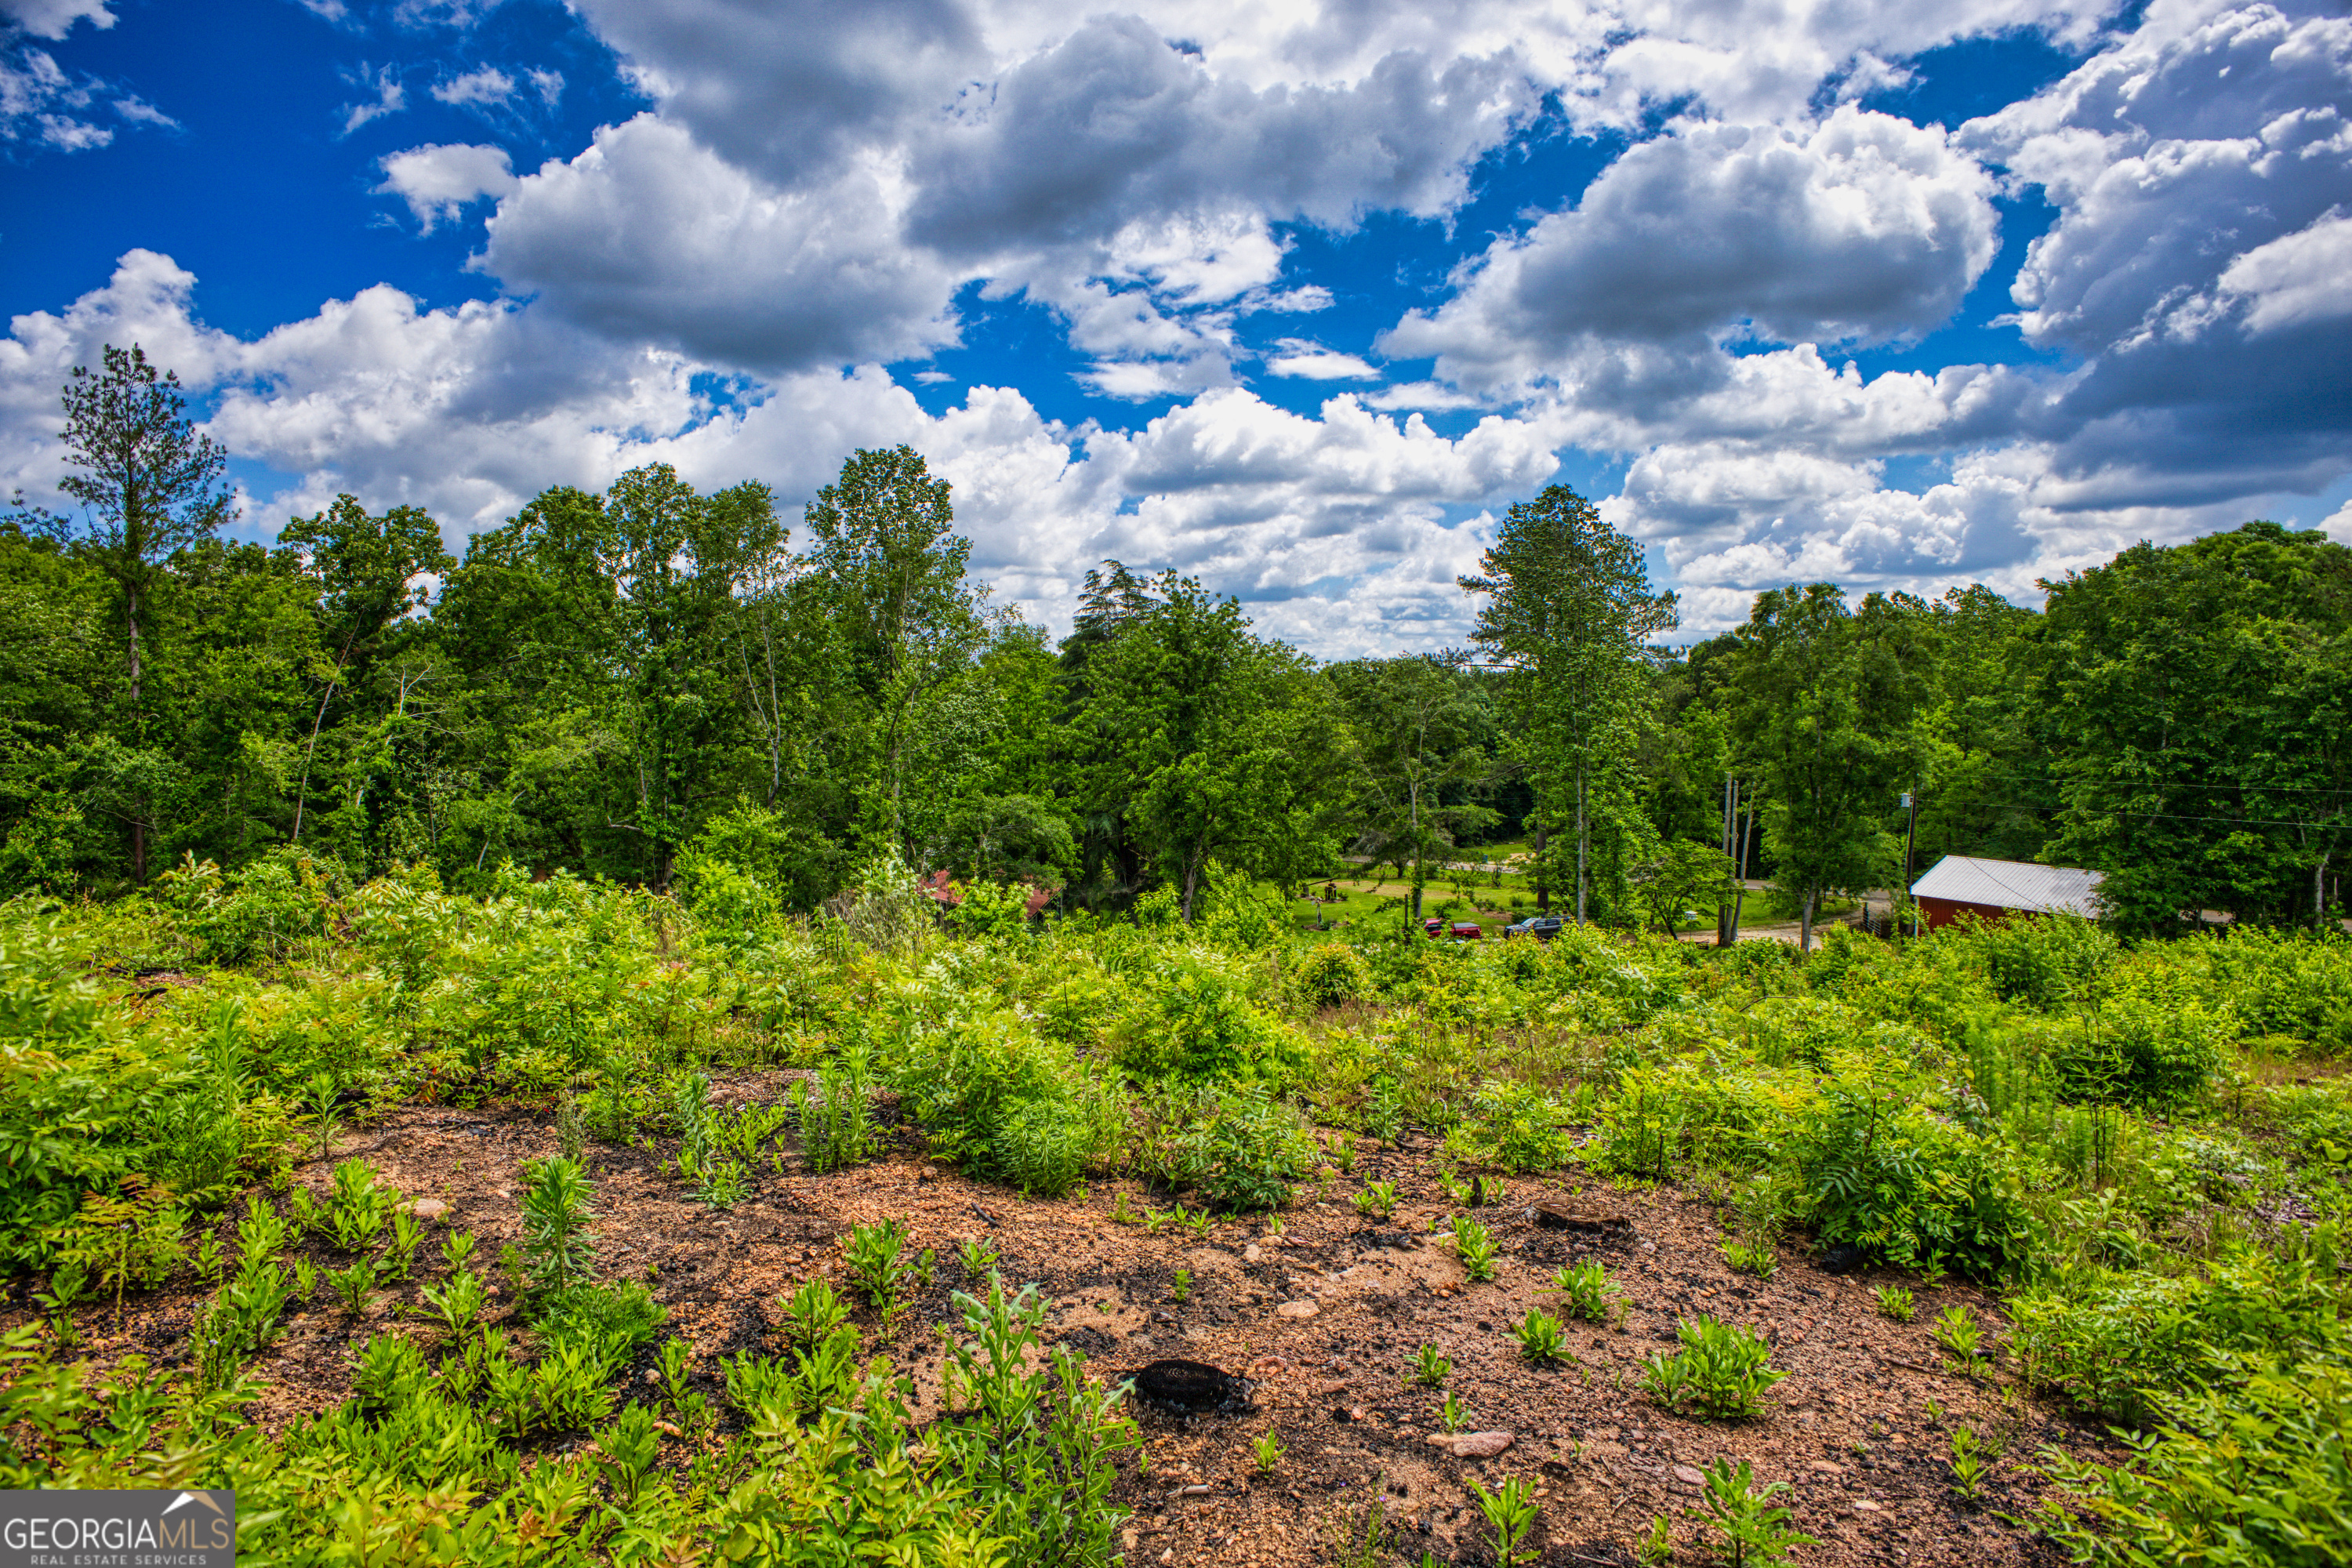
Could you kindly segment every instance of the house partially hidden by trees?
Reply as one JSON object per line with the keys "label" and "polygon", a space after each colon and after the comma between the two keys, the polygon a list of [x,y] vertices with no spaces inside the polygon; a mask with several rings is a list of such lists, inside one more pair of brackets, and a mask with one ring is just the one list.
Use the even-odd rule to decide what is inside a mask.
{"label": "house partially hidden by trees", "polygon": [[2093,870],[1948,854],[1912,885],[1910,891],[1928,930],[1948,925],[1963,912],[1991,920],[2021,913],[2066,913],[2096,920],[2102,911],[2098,890],[2104,875]]}

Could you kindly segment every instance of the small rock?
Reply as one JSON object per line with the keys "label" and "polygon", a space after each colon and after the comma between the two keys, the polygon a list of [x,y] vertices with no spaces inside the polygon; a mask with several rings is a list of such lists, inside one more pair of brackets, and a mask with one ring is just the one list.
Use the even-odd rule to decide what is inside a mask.
{"label": "small rock", "polygon": [[1816,1460],[1809,1463],[1807,1468],[1812,1470],[1831,1475],[1843,1475],[1843,1467],[1834,1462],[1824,1460]]}
{"label": "small rock", "polygon": [[1260,1260],[1262,1254],[1260,1247],[1254,1242],[1244,1247],[1242,1257],[1244,1262],[1255,1263]]}
{"label": "small rock", "polygon": [[648,1385],[658,1384],[661,1376],[658,1369],[649,1367],[645,1372],[644,1380]]}
{"label": "small rock", "polygon": [[1497,1430],[1454,1435],[1432,1434],[1427,1440],[1433,1445],[1461,1458],[1485,1458],[1496,1457],[1508,1449],[1516,1440],[1514,1432]]}
{"label": "small rock", "polygon": [[1884,1511],[1881,1504],[1867,1500],[1854,1499],[1850,1500],[1849,1506],[1856,1510],[1869,1512]]}
{"label": "small rock", "polygon": [[429,1220],[440,1217],[447,1212],[449,1205],[442,1200],[427,1198],[415,1200],[406,1205],[408,1212],[420,1220]]}
{"label": "small rock", "polygon": [[1303,1320],[1316,1316],[1319,1310],[1316,1303],[1302,1299],[1283,1303],[1276,1308],[1276,1315],[1287,1319]]}
{"label": "small rock", "polygon": [[1195,1483],[1178,1489],[1173,1495],[1180,1497],[1197,1497],[1209,1495],[1213,1489],[1210,1485],[1203,1483]]}
{"label": "small rock", "polygon": [[1686,1485],[1694,1487],[1700,1487],[1704,1485],[1705,1478],[1697,1468],[1687,1465],[1677,1464],[1671,1468],[1675,1479]]}
{"label": "small rock", "polygon": [[1327,1396],[1345,1392],[1349,1385],[1348,1379],[1341,1378],[1326,1381],[1319,1384],[1318,1391],[1319,1396]]}

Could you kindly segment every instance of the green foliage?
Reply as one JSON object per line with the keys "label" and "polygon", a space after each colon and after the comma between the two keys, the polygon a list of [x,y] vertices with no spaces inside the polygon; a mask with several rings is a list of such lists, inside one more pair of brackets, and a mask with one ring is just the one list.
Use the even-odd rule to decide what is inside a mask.
{"label": "green foliage", "polygon": [[1761,1337],[1745,1327],[1725,1324],[1703,1314],[1678,1321],[1676,1332],[1682,1347],[1675,1355],[1654,1354],[1643,1363],[1643,1386],[1664,1408],[1693,1412],[1711,1419],[1742,1419],[1759,1414],[1764,1393],[1789,1373],[1769,1366],[1770,1349]]}
{"label": "green foliage", "polygon": [[1393,1213],[1397,1201],[1396,1190],[1393,1182],[1372,1182],[1352,1200],[1357,1212],[1366,1217],[1385,1220]]}
{"label": "green foliage", "polygon": [[1906,1288],[1889,1285],[1874,1287],[1874,1304],[1878,1314],[1898,1323],[1908,1323],[1914,1321],[1916,1305],[1913,1292]]}
{"label": "green foliage", "polygon": [[888,1316],[894,1313],[915,1268],[904,1258],[907,1231],[903,1222],[892,1217],[873,1225],[857,1225],[840,1245],[851,1280],[870,1306]]}
{"label": "green foliage", "polygon": [[1445,1147],[1457,1157],[1516,1173],[1544,1172],[1565,1164],[1573,1143],[1563,1124],[1567,1116],[1554,1100],[1528,1083],[1497,1079],[1483,1084],[1472,1098],[1466,1117],[1448,1135]]}
{"label": "green foliage", "polygon": [[1494,1556],[1497,1568],[1513,1568],[1517,1564],[1534,1562],[1536,1554],[1526,1549],[1526,1542],[1540,1511],[1540,1504],[1535,1499],[1532,1485],[1522,1478],[1509,1477],[1491,1493],[1475,1478],[1470,1482],[1471,1492],[1494,1535]]}
{"label": "green foliage", "polygon": [[1571,1358],[1559,1321],[1539,1310],[1531,1309],[1523,1321],[1511,1326],[1508,1332],[1517,1342],[1521,1357],[1536,1366],[1551,1366]]}
{"label": "green foliage", "polygon": [[1725,1241],[1721,1249],[1725,1264],[1735,1271],[1750,1275],[1761,1280],[1770,1280],[1776,1273],[1779,1262],[1777,1249],[1768,1241],[1754,1241],[1735,1238]]}
{"label": "green foliage", "polygon": [[524,1163],[525,1190],[521,1201],[524,1274],[532,1290],[557,1291],[588,1281],[594,1263],[594,1240],[587,1223],[593,1217],[592,1184],[581,1166],[556,1156]]}
{"label": "green foliage", "polygon": [[1231,1211],[1273,1210],[1289,1202],[1295,1184],[1313,1164],[1316,1148],[1296,1107],[1276,1099],[1260,1085],[1247,1085],[1230,1090],[1206,1087],[1146,1102],[1146,1121],[1133,1158],[1143,1175],[1170,1187],[1193,1187],[1210,1205]]}
{"label": "green foliage", "polygon": [[1561,1267],[1555,1274],[1550,1287],[1559,1294],[1561,1309],[1574,1319],[1599,1323],[1608,1322],[1623,1310],[1624,1297],[1611,1279],[1604,1265],[1599,1259],[1588,1259],[1582,1262]]}
{"label": "green foliage", "polygon": [[1370,994],[1373,982],[1369,965],[1356,950],[1341,942],[1325,942],[1307,952],[1293,972],[1293,982],[1301,995],[1309,1005],[1319,1007],[1339,1006]]}
{"label": "green foliage", "polygon": [[1981,1328],[1965,1305],[1955,1305],[1939,1312],[1932,1331],[1936,1342],[1949,1354],[1964,1361],[1971,1361],[1979,1354],[1983,1343]]}
{"label": "green foliage", "polygon": [[1481,1224],[1466,1215],[1455,1215],[1453,1224],[1453,1239],[1456,1254],[1468,1278],[1475,1282],[1488,1282],[1495,1278],[1496,1264],[1496,1248],[1490,1231]]}
{"label": "green foliage", "polygon": [[2352,1556],[2352,1371],[2338,1353],[2322,1361],[2273,1362],[2263,1358],[2226,1356],[2217,1360],[2215,1384],[2158,1397],[2149,1428],[2126,1438],[2132,1457],[2114,1467],[2076,1460],[2056,1449],[2042,1450],[2040,1467],[2058,1490],[2044,1500],[2035,1520],[2076,1562],[2119,1561],[2141,1568],[2187,1563],[2237,1568],[2287,1564],[2314,1568]]}
{"label": "green foliage", "polygon": [[1744,1568],[1749,1563],[1781,1563],[1795,1547],[1814,1544],[1814,1539],[1795,1531],[1790,1508],[1771,1505],[1774,1497],[1791,1489],[1787,1482],[1774,1482],[1758,1489],[1748,1460],[1718,1459],[1705,1470],[1702,1508],[1685,1510],[1692,1517],[1712,1526],[1724,1536],[1731,1568]]}
{"label": "green foliage", "polygon": [[1417,1352],[1411,1369],[1414,1381],[1426,1387],[1442,1387],[1454,1364],[1434,1344],[1423,1344]]}

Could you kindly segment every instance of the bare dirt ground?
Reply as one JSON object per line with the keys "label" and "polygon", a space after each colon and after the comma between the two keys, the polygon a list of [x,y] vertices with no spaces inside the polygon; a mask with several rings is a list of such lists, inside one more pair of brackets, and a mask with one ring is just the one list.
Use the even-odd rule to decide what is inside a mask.
{"label": "bare dirt ground", "polygon": [[[1031,1201],[922,1160],[907,1142],[877,1163],[824,1176],[763,1172],[751,1199],[724,1214],[701,1207],[659,1168],[667,1152],[592,1144],[601,1272],[648,1280],[693,1350],[698,1384],[723,1407],[719,1357],[749,1349],[777,1352],[778,1298],[815,1271],[843,1279],[838,1242],[853,1225],[897,1216],[939,1258],[935,1279],[887,1335],[862,1311],[867,1343],[913,1374],[921,1412],[936,1410],[940,1358],[933,1325],[952,1320],[951,1291],[970,1287],[952,1254],[966,1237],[993,1242],[1008,1283],[1034,1282],[1050,1303],[1046,1337],[1068,1341],[1108,1377],[1169,1357],[1213,1363],[1255,1381],[1251,1409],[1192,1416],[1141,1410],[1149,1471],[1121,1481],[1129,1563],[1316,1564],[1334,1561],[1333,1532],[1381,1496],[1402,1563],[1488,1563],[1492,1546],[1466,1484],[1527,1477],[1539,1490],[1538,1562],[1627,1568],[1653,1515],[1673,1518],[1684,1554],[1707,1535],[1684,1515],[1699,1500],[1698,1468],[1721,1457],[1751,1460],[1759,1482],[1790,1482],[1805,1563],[1990,1564],[2056,1563],[2055,1552],[2000,1516],[2030,1509],[2038,1483],[2020,1465],[2045,1442],[2086,1453],[2098,1435],[2035,1405],[2001,1374],[1942,1371],[1928,1323],[1940,1308],[1965,1301],[1999,1340],[2003,1321],[1994,1300],[1969,1287],[1917,1287],[1918,1321],[1901,1326],[1874,1313],[1870,1285],[1895,1277],[1822,1273],[1790,1247],[1769,1283],[1731,1272],[1719,1258],[1722,1233],[1705,1206],[1675,1194],[1519,1179],[1478,1211],[1502,1251],[1497,1280],[1472,1285],[1432,1221],[1447,1213],[1427,1145],[1365,1153],[1328,1188],[1306,1187],[1276,1232],[1264,1216],[1218,1221],[1202,1238],[1111,1220],[1118,1192],[1137,1212],[1160,1200],[1124,1182],[1059,1201]],[[408,1195],[446,1204],[418,1254],[417,1280],[394,1287],[356,1321],[320,1296],[252,1367],[271,1387],[256,1415],[272,1429],[341,1401],[359,1345],[397,1320],[422,1325],[416,1287],[438,1277],[437,1242],[446,1226],[475,1231],[480,1267],[518,1237],[522,1161],[556,1152],[545,1121],[499,1110],[410,1107],[341,1142],[332,1157],[362,1156]],[[1642,1359],[1675,1345],[1676,1319],[1701,1310],[1765,1332],[1788,1375],[1753,1422],[1713,1423],[1666,1415],[1639,1391]],[[1617,1325],[1570,1324],[1571,1363],[1548,1372],[1527,1365],[1504,1331],[1533,1308],[1557,1305],[1545,1285],[1558,1266],[1599,1256],[1630,1300]],[[119,1329],[108,1306],[89,1314],[82,1352],[103,1363],[134,1350],[167,1364],[182,1353],[195,1294],[184,1289],[133,1298]],[[1434,1441],[1441,1393],[1411,1383],[1407,1365],[1421,1344],[1435,1343],[1454,1363],[1446,1385],[1468,1410],[1466,1431],[1508,1433],[1509,1446],[1489,1458],[1459,1458]],[[1944,1456],[1963,1424],[2001,1454],[1979,1501],[1958,1499]],[[1349,1200],[1370,1180],[1393,1181],[1401,1202],[1386,1223],[1360,1217]],[[721,1085],[721,1100],[775,1099],[782,1074]],[[1288,1452],[1271,1474],[1256,1472],[1251,1448],[1270,1426]],[[310,1162],[295,1175],[324,1196],[331,1162]],[[1547,1228],[1538,1201],[1574,1212],[1575,1227]],[[1173,1300],[1177,1269],[1191,1271],[1190,1296]]]}

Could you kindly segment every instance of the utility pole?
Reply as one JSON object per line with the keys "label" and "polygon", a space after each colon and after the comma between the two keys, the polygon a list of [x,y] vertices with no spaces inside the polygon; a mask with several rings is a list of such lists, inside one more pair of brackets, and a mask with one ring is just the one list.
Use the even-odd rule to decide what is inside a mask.
{"label": "utility pole", "polygon": [[[1737,785],[1732,774],[1727,771],[1725,780],[1721,847],[1727,857],[1736,868],[1737,800]],[[1717,947],[1732,945],[1732,907],[1728,901],[1719,900],[1717,915]]]}
{"label": "utility pole", "polygon": [[1902,907],[1912,928],[1909,935],[1917,936],[1916,916],[1911,913],[1910,888],[1913,879],[1912,871],[1916,830],[1916,793],[1906,792],[1900,796],[1900,803],[1906,812],[1906,830],[1902,893]]}

